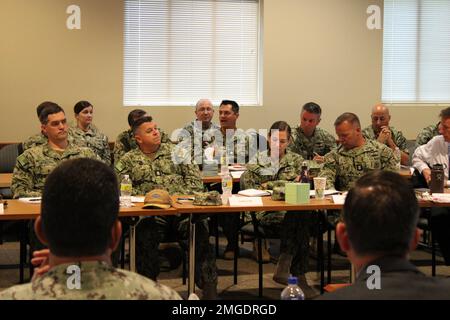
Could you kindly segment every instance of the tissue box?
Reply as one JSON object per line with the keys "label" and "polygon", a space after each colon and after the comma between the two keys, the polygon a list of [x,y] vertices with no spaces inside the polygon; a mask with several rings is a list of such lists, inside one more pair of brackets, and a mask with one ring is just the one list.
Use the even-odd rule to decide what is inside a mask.
{"label": "tissue box", "polygon": [[291,204],[298,204],[309,203],[310,195],[310,184],[308,183],[286,183],[285,188],[285,202]]}

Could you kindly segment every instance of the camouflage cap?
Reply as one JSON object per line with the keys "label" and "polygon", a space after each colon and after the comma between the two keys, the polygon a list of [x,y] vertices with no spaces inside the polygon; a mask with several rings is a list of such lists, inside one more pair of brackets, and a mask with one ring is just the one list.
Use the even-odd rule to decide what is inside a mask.
{"label": "camouflage cap", "polygon": [[154,189],[146,194],[143,207],[147,209],[156,208],[166,209],[170,208],[172,204],[172,200],[169,194],[166,190],[160,189]]}
{"label": "camouflage cap", "polygon": [[217,191],[209,191],[211,192],[197,193],[195,197],[193,204],[195,205],[204,206],[217,206],[222,205],[222,201],[220,193]]}
{"label": "camouflage cap", "polygon": [[273,188],[272,199],[272,200],[279,201],[285,200],[285,187],[283,186],[278,186]]}

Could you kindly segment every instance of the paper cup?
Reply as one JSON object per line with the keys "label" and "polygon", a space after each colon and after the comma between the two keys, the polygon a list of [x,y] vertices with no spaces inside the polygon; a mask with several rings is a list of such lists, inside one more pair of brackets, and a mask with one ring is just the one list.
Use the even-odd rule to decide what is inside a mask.
{"label": "paper cup", "polygon": [[317,199],[324,199],[324,193],[326,185],[326,178],[324,177],[317,177],[313,178],[314,183],[315,197]]}

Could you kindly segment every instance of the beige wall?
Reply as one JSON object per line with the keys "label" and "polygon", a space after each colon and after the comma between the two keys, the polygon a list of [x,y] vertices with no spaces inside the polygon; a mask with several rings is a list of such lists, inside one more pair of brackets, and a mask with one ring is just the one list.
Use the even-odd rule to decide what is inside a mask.
{"label": "beige wall", "polygon": [[[127,128],[126,117],[131,108],[122,107],[122,80],[123,0],[2,0],[0,6],[0,95],[1,99],[0,128],[0,141],[19,141],[40,130],[35,111],[36,105],[45,100],[55,101],[65,108],[70,119],[74,119],[71,111],[75,102],[81,99],[87,99],[95,105],[95,124],[113,140],[119,132]],[[382,0],[264,0],[264,106],[243,108],[238,124],[244,128],[267,128],[274,120],[286,120],[292,124],[298,122],[300,105],[308,101],[316,101],[325,109],[321,126],[333,132],[332,122],[340,113],[347,111],[356,112],[364,124],[368,124],[370,107],[381,98],[382,30],[371,31],[366,28],[366,8],[371,4],[382,4]],[[417,107],[398,107],[391,110],[393,117],[392,124],[403,130],[407,138],[415,138],[419,129],[436,121],[439,107],[428,107],[426,113]],[[157,119],[159,126],[169,132],[194,118],[192,107],[147,107],[148,111]],[[68,31],[65,25],[67,17],[66,8],[71,4],[80,5],[82,12],[82,30]]]}

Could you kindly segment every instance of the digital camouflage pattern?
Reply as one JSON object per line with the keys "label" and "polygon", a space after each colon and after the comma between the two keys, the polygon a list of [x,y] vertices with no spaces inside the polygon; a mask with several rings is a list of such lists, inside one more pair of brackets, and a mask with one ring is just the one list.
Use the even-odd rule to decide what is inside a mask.
{"label": "digital camouflage pattern", "polygon": [[[313,221],[313,213],[305,211],[305,212],[278,211],[276,212],[256,212],[256,217],[260,222],[265,234],[267,238],[281,238],[280,252],[292,255],[293,259],[290,269],[290,273],[297,276],[308,272],[310,226]],[[273,165],[268,158],[266,152],[259,152],[257,156],[257,163],[247,165],[247,170],[241,175],[241,187],[244,189],[254,188],[255,189],[272,189],[280,195],[285,183],[293,181],[299,175],[303,158],[299,155],[288,150],[284,157],[279,161],[279,165]]]}
{"label": "digital camouflage pattern", "polygon": [[288,149],[300,155],[305,159],[310,160],[314,158],[314,152],[322,156],[323,156],[329,152],[336,147],[336,139],[329,133],[325,130],[318,127],[316,127],[312,137],[309,138],[304,135],[303,130],[299,125],[292,132],[292,141],[289,146]]}
{"label": "digital camouflage pattern", "polygon": [[196,193],[193,203],[193,205],[206,206],[218,206],[222,205],[222,201],[220,193],[217,191],[212,191],[208,192]]}
{"label": "digital camouflage pattern", "polygon": [[438,135],[440,135],[439,130],[439,124],[440,123],[428,126],[421,130],[421,131],[417,136],[416,140],[416,144],[421,145],[423,145],[427,143],[434,137]]}
{"label": "digital camouflage pattern", "polygon": [[23,197],[30,197],[41,196],[46,178],[51,171],[63,161],[76,158],[90,158],[100,160],[96,154],[90,149],[77,146],[71,143],[68,146],[62,153],[57,152],[50,148],[48,144],[40,145],[32,148],[25,151],[17,158],[15,167],[13,172],[11,188],[14,198]]}
{"label": "digital camouflage pattern", "polygon": [[375,140],[368,140],[360,147],[354,148],[350,150],[345,150],[341,145],[326,155],[323,167],[318,177],[327,177],[327,189],[335,188],[342,191],[349,190],[360,177],[366,173],[376,169],[396,171],[396,160],[391,149]]}
{"label": "digital camouflage pattern", "polygon": [[[403,135],[401,131],[397,130],[393,127],[389,125],[389,129],[391,132],[392,139],[395,144],[401,151],[406,153],[409,154],[409,151],[407,147],[407,141],[405,137]],[[377,140],[378,136],[375,133],[372,126],[370,125],[362,130],[362,134],[366,139]]]}
{"label": "digital camouflage pattern", "polygon": [[[24,151],[33,147],[43,145],[48,143],[48,138],[41,131],[41,133],[33,135],[23,142],[22,143],[23,149]],[[67,138],[69,143],[73,142],[73,139],[70,134],[70,131],[68,131],[68,135]]]}
{"label": "digital camouflage pattern", "polygon": [[192,164],[175,164],[172,159],[172,152],[174,148],[173,144],[162,143],[157,152],[153,155],[153,159],[146,155],[138,148],[127,153],[116,163],[115,168],[121,182],[124,175],[128,174],[132,182],[133,190],[133,195],[144,195],[153,189],[160,188],[167,190],[171,195],[176,194],[190,194],[203,191],[203,185],[200,172],[197,166]]}
{"label": "digital camouflage pattern", "polygon": [[[114,156],[114,162],[117,163],[124,154],[130,151],[139,148],[133,134],[133,132],[130,128],[129,130],[124,131],[118,135],[114,144],[113,154]],[[158,128],[160,132],[161,138],[161,143],[171,142],[167,134],[162,130]]]}
{"label": "digital camouflage pattern", "polygon": [[74,143],[81,147],[86,147],[92,150],[105,164],[110,165],[111,163],[111,152],[110,150],[107,136],[102,133],[92,124],[86,132],[81,129],[77,127],[69,127],[69,134],[73,139]]}
{"label": "digital camouflage pattern", "polygon": [[178,140],[178,145],[190,151],[191,157],[193,161],[197,164],[203,164],[203,151],[206,147],[210,146],[213,140],[212,138],[214,135],[213,131],[220,131],[220,127],[216,124],[211,122],[209,128],[203,129],[201,121],[194,120],[182,128],[181,132],[178,135],[177,142]]}
{"label": "digital camouflage pattern", "polygon": [[54,267],[44,275],[36,277],[30,283],[14,286],[0,293],[0,300],[181,300],[181,297],[173,289],[158,283],[132,272],[114,268],[105,262],[99,261],[87,261],[72,264],[80,266],[81,284],[81,289],[69,289],[67,284],[72,282],[69,278],[72,273],[67,274],[67,269],[71,264],[62,264]]}
{"label": "digital camouflage pattern", "polygon": [[[143,195],[156,188],[167,190],[170,194],[191,195],[203,191],[203,184],[198,166],[194,164],[175,164],[172,160],[172,152],[174,148],[173,144],[162,143],[156,153],[151,156],[145,155],[139,148],[129,151],[116,163],[115,168],[121,182],[123,175],[128,174],[132,182],[133,194],[138,195]],[[136,226],[136,263],[138,272],[152,279],[156,279],[159,273],[158,248],[160,242],[168,240],[169,234],[177,234],[176,240],[187,239],[189,228],[189,219],[187,214],[179,216],[157,216],[144,219]],[[204,216],[195,216],[200,219],[196,222],[196,268],[195,272],[197,285],[202,288],[204,283],[217,283],[217,269],[212,249],[209,244],[208,216]]]}

